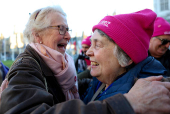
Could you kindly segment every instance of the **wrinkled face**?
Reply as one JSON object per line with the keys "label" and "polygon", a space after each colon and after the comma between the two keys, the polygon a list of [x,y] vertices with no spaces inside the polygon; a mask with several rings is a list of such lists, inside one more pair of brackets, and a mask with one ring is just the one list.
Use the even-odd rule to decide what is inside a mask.
{"label": "wrinkled face", "polygon": [[[152,38],[151,38],[149,47],[149,51],[153,57],[158,58],[159,58],[163,55],[164,55],[168,48],[170,44],[170,43],[168,43],[164,45],[162,45],[162,41],[161,40],[154,37]],[[158,38],[170,40],[170,35],[160,35],[162,36],[158,36]]]}
{"label": "wrinkled face", "polygon": [[86,45],[87,44],[82,44],[82,51],[85,55],[90,46]]}
{"label": "wrinkled face", "polygon": [[[59,34],[59,31],[57,27],[49,27],[51,28],[47,28],[42,31],[43,33],[44,34],[40,35],[40,39],[41,39],[43,44],[59,52],[64,55],[65,53],[66,47],[70,39],[71,38],[69,33],[67,32],[63,35]],[[64,27],[68,27],[66,17],[61,14],[57,12],[53,13],[52,13],[48,15],[50,17],[48,18],[52,20],[52,24],[49,26],[54,26],[63,25]]]}
{"label": "wrinkled face", "polygon": [[124,68],[121,67],[118,62],[117,58],[115,56],[113,51],[115,47],[115,44],[107,39],[106,37],[102,37],[96,29],[94,32],[94,33],[91,38],[91,45],[89,49],[86,54],[90,57],[91,65],[91,75],[95,77],[100,81],[106,84],[108,84],[110,85],[117,77],[118,76],[124,71]]}

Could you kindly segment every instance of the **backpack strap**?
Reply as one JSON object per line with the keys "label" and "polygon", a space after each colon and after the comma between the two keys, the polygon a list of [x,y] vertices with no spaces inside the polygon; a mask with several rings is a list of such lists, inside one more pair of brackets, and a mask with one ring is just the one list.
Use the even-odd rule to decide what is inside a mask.
{"label": "backpack strap", "polygon": [[97,96],[100,92],[105,86],[107,84],[102,83],[102,84],[99,88],[95,93],[92,98],[91,101],[94,101]]}

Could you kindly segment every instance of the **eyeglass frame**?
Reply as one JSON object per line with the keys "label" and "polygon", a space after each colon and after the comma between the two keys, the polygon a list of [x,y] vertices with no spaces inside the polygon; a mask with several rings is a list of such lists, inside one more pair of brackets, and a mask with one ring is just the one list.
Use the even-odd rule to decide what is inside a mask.
{"label": "eyeglass frame", "polygon": [[[68,32],[69,31],[73,31],[68,29],[70,28],[63,26],[65,25],[58,25],[56,26],[49,26],[46,28],[57,28],[57,30],[58,30],[60,35],[65,35],[66,31]],[[65,30],[62,30],[63,29]]]}
{"label": "eyeglass frame", "polygon": [[161,44],[164,45],[166,45],[169,41],[170,43],[170,40],[159,38],[161,37],[154,37],[156,38],[160,40],[161,40]]}

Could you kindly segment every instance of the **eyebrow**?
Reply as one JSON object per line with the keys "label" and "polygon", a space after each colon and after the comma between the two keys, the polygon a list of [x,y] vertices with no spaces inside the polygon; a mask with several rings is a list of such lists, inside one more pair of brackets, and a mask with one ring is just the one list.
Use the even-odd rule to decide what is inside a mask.
{"label": "eyebrow", "polygon": [[[94,39],[92,40],[96,43],[99,42],[99,43],[103,44],[102,41],[101,41],[98,39]],[[93,41],[91,40],[90,38],[91,42]]]}
{"label": "eyebrow", "polygon": [[101,42],[101,41],[97,39],[92,39],[96,42]]}

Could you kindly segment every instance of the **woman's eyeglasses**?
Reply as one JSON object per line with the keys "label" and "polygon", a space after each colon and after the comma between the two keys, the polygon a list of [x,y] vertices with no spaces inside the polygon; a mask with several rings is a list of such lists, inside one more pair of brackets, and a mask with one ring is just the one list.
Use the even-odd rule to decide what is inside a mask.
{"label": "woman's eyeglasses", "polygon": [[170,42],[170,40],[164,39],[158,37],[154,37],[156,38],[160,40],[161,40],[163,46],[164,45],[165,45]]}
{"label": "woman's eyeglasses", "polygon": [[56,26],[50,26],[46,28],[56,28],[59,32],[60,35],[65,35],[66,31],[68,32],[73,30],[68,30],[70,29],[62,25],[58,25]]}

